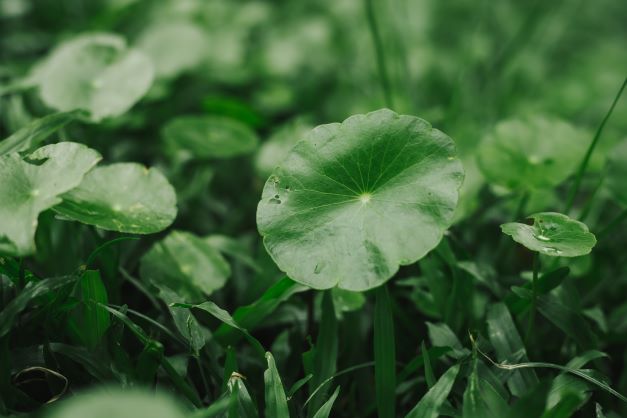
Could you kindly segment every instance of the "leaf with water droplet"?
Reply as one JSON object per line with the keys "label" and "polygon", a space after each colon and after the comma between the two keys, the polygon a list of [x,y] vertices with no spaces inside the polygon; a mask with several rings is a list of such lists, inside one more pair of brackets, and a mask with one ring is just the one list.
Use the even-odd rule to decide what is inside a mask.
{"label": "leaf with water droplet", "polygon": [[17,256],[29,255],[35,252],[34,237],[40,213],[52,207],[61,201],[60,195],[78,186],[85,175],[101,158],[99,153],[83,145],[70,142],[61,143],[45,146],[24,157],[15,152],[0,156],[0,218],[0,252]]}
{"label": "leaf with water droplet", "polygon": [[63,202],[54,207],[55,211],[67,218],[108,230],[140,234],[156,233],[168,227],[173,221],[177,213],[175,191],[165,177],[156,169],[146,169],[143,165],[134,163],[119,163],[96,168],[87,174],[79,186],[62,196]]}
{"label": "leaf with water droplet", "polygon": [[[420,118],[403,115],[384,109],[364,115],[353,116],[341,123],[318,126],[297,143],[266,183],[257,213],[257,223],[267,249],[280,268],[296,281],[318,289],[335,287],[357,291],[370,289],[383,283],[395,274],[401,264],[410,264],[421,258],[435,247],[452,221],[463,176],[461,162],[455,157],[455,147],[452,140]],[[277,193],[282,204],[275,204]]]}
{"label": "leaf with water droplet", "polygon": [[555,187],[565,180],[578,166],[589,142],[589,137],[586,131],[578,129],[566,122],[556,118],[541,116],[532,116],[524,118],[501,121],[482,141],[477,155],[479,167],[487,180],[493,184],[511,189],[543,189]]}
{"label": "leaf with water droplet", "polygon": [[501,230],[506,234],[511,236],[517,242],[532,250],[549,256],[576,257],[590,253],[596,242],[594,234],[590,233],[586,225],[563,214],[551,212],[544,212],[531,215],[527,217],[534,220],[533,226],[521,223],[508,223],[501,225]]}
{"label": "leaf with water droplet", "polygon": [[158,242],[142,257],[140,265],[140,274],[143,279],[159,288],[165,287],[173,291],[187,303],[199,303],[206,300],[206,296],[223,286],[231,273],[230,266],[220,253],[206,240],[187,232],[175,230]]}
{"label": "leaf with water droplet", "polygon": [[137,50],[128,48],[124,39],[116,34],[101,33],[80,36],[63,43],[58,47],[34,69],[32,78],[39,87],[41,97],[45,104],[60,111],[68,111],[80,108],[89,112],[91,120],[99,121],[105,118],[123,114],[145,95],[152,83],[154,70],[149,58]]}

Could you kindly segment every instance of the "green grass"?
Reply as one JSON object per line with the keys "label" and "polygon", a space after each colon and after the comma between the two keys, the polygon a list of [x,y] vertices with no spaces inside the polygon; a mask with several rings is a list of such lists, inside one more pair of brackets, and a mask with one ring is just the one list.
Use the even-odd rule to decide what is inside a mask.
{"label": "green grass", "polygon": [[627,256],[627,125],[625,25],[626,4],[617,0],[542,2],[327,0],[312,2],[265,2],[250,0],[136,0],[0,1],[0,416],[58,418],[233,418],[434,418],[627,417]]}

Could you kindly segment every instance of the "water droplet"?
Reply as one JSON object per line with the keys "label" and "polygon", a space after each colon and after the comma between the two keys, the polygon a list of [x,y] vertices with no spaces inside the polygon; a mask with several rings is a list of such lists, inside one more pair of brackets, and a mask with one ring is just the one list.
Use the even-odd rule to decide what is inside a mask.
{"label": "water droplet", "polygon": [[544,247],[543,250],[546,254],[557,255],[563,254],[562,253],[562,251],[557,249],[558,248],[550,247]]}
{"label": "water droplet", "polygon": [[537,165],[541,163],[542,163],[542,158],[536,155],[530,155],[528,158],[529,163],[533,165]]}
{"label": "water droplet", "polygon": [[535,235],[535,236],[538,240],[545,241],[549,241],[552,239],[542,234],[538,234],[540,235]]}

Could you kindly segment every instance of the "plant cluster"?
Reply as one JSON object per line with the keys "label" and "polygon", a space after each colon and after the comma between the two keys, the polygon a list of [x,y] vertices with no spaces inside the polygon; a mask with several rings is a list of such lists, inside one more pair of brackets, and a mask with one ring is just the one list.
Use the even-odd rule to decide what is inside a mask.
{"label": "plant cluster", "polygon": [[626,3],[615,0],[539,2],[324,0],[312,2],[206,0],[0,0],[0,299],[0,415],[54,418],[234,418],[406,417],[513,418],[621,417],[627,415],[627,256],[627,101],[621,97],[626,86],[627,56],[624,51]]}

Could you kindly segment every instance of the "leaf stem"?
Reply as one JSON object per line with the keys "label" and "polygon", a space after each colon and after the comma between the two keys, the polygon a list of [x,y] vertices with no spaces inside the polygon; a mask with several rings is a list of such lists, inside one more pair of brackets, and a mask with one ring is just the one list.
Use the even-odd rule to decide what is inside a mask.
{"label": "leaf stem", "polygon": [[627,76],[622,84],[607,113],[598,127],[594,137],[588,148],[586,153],[581,163],[575,178],[575,180],[571,189],[564,212],[568,214],[572,207],[588,165],[592,154],[597,145],[604,128],[621,96],[627,84]]}
{"label": "leaf stem", "polygon": [[376,20],[374,9],[373,0],[365,0],[365,6],[369,29],[372,37],[375,51],[379,76],[385,99],[386,106],[390,108],[394,107],[393,99],[390,80],[388,74],[384,53],[383,44],[378,24]]}
{"label": "leaf stem", "polygon": [[537,284],[539,272],[540,265],[539,260],[539,253],[534,251],[533,260],[532,287],[532,300],[531,309],[529,315],[528,324],[526,333],[525,338],[525,342],[527,346],[531,337],[535,320],[535,316],[537,303],[537,299],[538,293]]}
{"label": "leaf stem", "polygon": [[622,212],[611,221],[601,230],[597,236],[598,239],[600,239],[606,235],[613,229],[626,219],[627,219],[627,209],[624,209]]}
{"label": "leaf stem", "polygon": [[382,285],[376,291],[376,295],[374,319],[374,346],[375,368],[375,385],[378,416],[382,418],[395,418],[396,363],[394,326],[390,295],[386,285]]}

